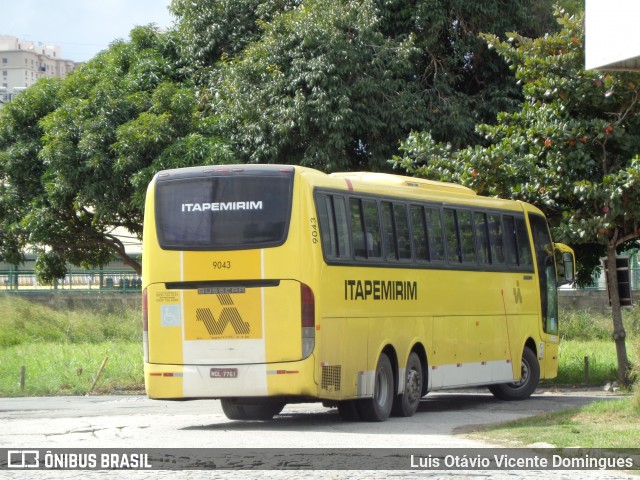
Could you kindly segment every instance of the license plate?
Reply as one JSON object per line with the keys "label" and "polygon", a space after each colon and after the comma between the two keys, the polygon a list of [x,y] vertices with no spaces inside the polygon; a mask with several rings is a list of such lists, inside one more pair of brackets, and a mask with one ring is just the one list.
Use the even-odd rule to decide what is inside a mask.
{"label": "license plate", "polygon": [[210,378],[237,378],[238,374],[237,368],[211,368],[210,373]]}

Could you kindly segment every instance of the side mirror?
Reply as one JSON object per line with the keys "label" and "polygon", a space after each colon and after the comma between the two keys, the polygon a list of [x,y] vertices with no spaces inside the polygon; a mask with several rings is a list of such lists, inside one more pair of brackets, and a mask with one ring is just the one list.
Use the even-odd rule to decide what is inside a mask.
{"label": "side mirror", "polygon": [[575,256],[573,250],[566,245],[558,243],[554,243],[554,254],[556,262],[556,271],[558,283],[559,286],[575,283],[576,276],[575,269]]}

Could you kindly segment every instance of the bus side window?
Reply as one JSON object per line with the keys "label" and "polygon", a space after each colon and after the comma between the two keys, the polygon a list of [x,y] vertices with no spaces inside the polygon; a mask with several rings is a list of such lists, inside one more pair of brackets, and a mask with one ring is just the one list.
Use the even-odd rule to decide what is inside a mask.
{"label": "bus side window", "polygon": [[476,263],[476,254],[475,249],[474,234],[471,211],[465,210],[458,210],[457,213],[460,241],[460,247],[463,263]]}
{"label": "bus side window", "polygon": [[474,224],[476,243],[476,247],[478,255],[478,260],[480,264],[487,265],[491,264],[487,219],[487,215],[485,213],[476,211],[474,214]]}
{"label": "bus side window", "polygon": [[504,235],[506,255],[507,265],[518,266],[517,253],[517,245],[515,225],[515,220],[513,216],[509,215],[505,215],[503,218],[504,226]]}
{"label": "bus side window", "polygon": [[444,212],[445,235],[446,239],[447,255],[449,263],[461,263],[461,253],[458,236],[457,228],[456,211],[452,209],[445,209]]}
{"label": "bus side window", "polygon": [[331,197],[323,195],[318,195],[317,200],[317,207],[320,230],[323,251],[326,257],[338,257],[338,252],[337,237],[334,223],[335,219]]}
{"label": "bus side window", "polygon": [[347,212],[345,201],[344,197],[337,196],[333,196],[333,204],[335,216],[335,225],[337,234],[338,248],[338,255],[341,257],[351,257],[351,251]]}
{"label": "bus side window", "polygon": [[410,235],[407,208],[405,204],[394,204],[393,208],[396,230],[396,237],[398,256],[399,260],[410,260],[412,255],[411,252]]}
{"label": "bus side window", "polygon": [[393,208],[391,202],[382,202],[381,207],[382,207],[383,229],[383,237],[387,260],[397,260],[397,255],[395,243],[395,239],[393,219]]}
{"label": "bus side window", "polygon": [[349,199],[351,219],[351,231],[353,242],[354,255],[357,257],[361,257],[366,258],[365,238],[363,217],[361,211],[361,199],[351,198]]}
{"label": "bus side window", "polygon": [[488,220],[489,236],[492,264],[497,265],[505,264],[503,232],[502,223],[500,214],[496,214],[488,213]]}
{"label": "bus side window", "polygon": [[377,202],[374,201],[366,200],[362,202],[363,204],[364,220],[366,235],[366,248],[367,258],[382,257],[381,248],[381,233]]}
{"label": "bus side window", "polygon": [[441,214],[439,209],[426,207],[425,211],[427,223],[430,257],[431,261],[445,261],[445,248],[443,238],[443,230]]}
{"label": "bus side window", "polygon": [[319,225],[323,251],[326,257],[343,258],[351,256],[349,240],[349,235],[347,217],[344,198],[339,196],[319,195],[316,197]]}
{"label": "bus side window", "polygon": [[518,247],[518,257],[519,265],[524,266],[532,266],[533,264],[532,253],[526,224],[524,218],[516,217],[516,235]]}
{"label": "bus side window", "polygon": [[411,205],[411,218],[412,240],[416,258],[419,261],[429,261],[429,254],[426,221],[423,206]]}

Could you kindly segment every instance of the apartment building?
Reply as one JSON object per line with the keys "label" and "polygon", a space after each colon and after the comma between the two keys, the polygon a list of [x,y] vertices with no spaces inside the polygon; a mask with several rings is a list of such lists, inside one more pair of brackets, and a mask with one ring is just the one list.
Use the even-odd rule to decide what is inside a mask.
{"label": "apartment building", "polygon": [[47,77],[64,77],[76,68],[76,63],[70,60],[66,60],[61,57],[61,47],[54,45],[46,45],[24,40],[8,35],[0,35],[0,104],[10,101],[14,96],[40,79]]}

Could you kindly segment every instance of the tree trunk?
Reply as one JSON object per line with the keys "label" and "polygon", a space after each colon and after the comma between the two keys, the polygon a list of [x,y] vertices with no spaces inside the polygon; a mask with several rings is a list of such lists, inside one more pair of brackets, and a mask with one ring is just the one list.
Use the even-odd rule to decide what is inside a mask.
{"label": "tree trunk", "polygon": [[607,247],[607,260],[608,264],[607,275],[612,312],[613,324],[613,337],[616,347],[618,367],[618,382],[622,385],[630,385],[629,370],[630,367],[626,349],[626,334],[622,319],[622,312],[618,287],[618,279],[616,265],[616,245],[610,243]]}
{"label": "tree trunk", "polygon": [[126,254],[124,255],[120,255],[121,260],[122,259],[124,263],[132,268],[133,268],[137,275],[142,275],[142,268],[141,263],[137,261],[130,256]]}

